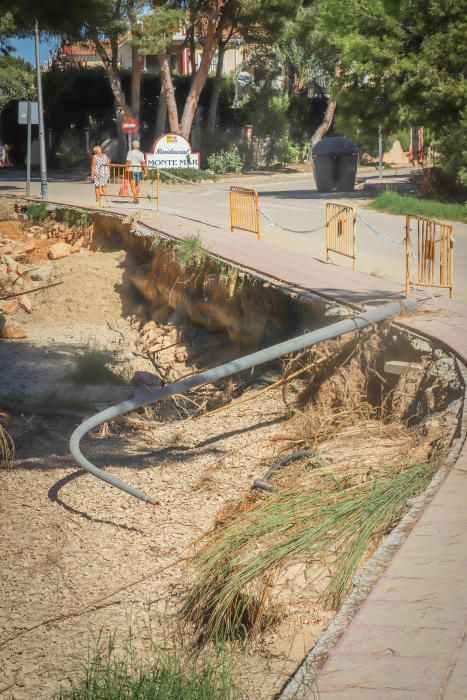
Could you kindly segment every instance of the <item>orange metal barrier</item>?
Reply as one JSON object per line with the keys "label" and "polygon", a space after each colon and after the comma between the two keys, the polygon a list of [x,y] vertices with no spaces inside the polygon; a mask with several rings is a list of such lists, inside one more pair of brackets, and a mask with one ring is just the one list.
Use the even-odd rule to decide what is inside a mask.
{"label": "orange metal barrier", "polygon": [[260,214],[258,204],[258,195],[255,190],[241,187],[230,186],[230,216],[231,232],[235,228],[256,233],[259,241],[260,239]]}
{"label": "orange metal barrier", "polygon": [[128,166],[124,164],[101,165],[98,172],[100,185],[97,189],[98,206],[100,207],[102,199],[114,198],[132,200],[135,202],[141,199],[147,199],[151,202],[155,202],[158,211],[159,210],[160,188],[160,174],[159,169],[149,168],[145,166]]}
{"label": "orange metal barrier", "polygon": [[354,208],[334,203],[326,203],[326,260],[330,260],[329,252],[334,252],[352,259],[353,269],[355,269],[356,259],[356,212]]}
{"label": "orange metal barrier", "polygon": [[421,286],[443,288],[449,289],[449,297],[453,297],[453,249],[452,226],[426,217],[406,215],[406,297],[410,296],[411,254],[411,222],[415,221],[417,228],[417,261],[415,267],[415,284]]}

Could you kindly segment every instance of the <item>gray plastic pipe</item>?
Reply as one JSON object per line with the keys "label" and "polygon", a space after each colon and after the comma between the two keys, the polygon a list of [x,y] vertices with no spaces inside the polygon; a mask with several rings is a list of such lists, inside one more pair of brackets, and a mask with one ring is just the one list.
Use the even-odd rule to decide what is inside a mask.
{"label": "gray plastic pipe", "polygon": [[183,394],[196,387],[217,381],[253,367],[272,361],[286,354],[297,352],[321,342],[347,333],[365,328],[369,325],[383,321],[404,311],[412,311],[416,309],[416,302],[412,300],[404,300],[389,303],[317,330],[269,347],[206,371],[193,375],[161,388],[145,393],[144,396],[124,401],[100,412],[83,422],[73,433],[70,439],[70,451],[78,463],[91,474],[113,486],[145,502],[157,504],[157,499],[129,485],[91,463],[81,452],[80,441],[90,431],[107,421],[147,404],[156,402],[176,394]]}

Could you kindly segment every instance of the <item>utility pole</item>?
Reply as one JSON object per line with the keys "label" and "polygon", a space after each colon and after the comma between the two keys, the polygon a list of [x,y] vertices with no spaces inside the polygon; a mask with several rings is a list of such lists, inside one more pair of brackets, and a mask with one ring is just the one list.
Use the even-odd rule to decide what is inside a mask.
{"label": "utility pole", "polygon": [[46,159],[45,138],[42,85],[40,65],[40,44],[39,27],[37,19],[35,21],[35,43],[36,65],[37,82],[38,102],[39,141],[40,151],[40,167],[41,195],[42,199],[46,200],[48,196],[47,175]]}

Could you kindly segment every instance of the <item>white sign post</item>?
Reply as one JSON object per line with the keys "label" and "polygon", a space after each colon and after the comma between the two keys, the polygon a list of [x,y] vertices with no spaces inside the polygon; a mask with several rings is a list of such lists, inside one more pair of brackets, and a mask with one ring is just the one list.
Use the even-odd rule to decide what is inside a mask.
{"label": "white sign post", "polygon": [[146,161],[148,168],[170,169],[177,168],[185,168],[200,169],[200,154],[192,152],[191,145],[189,141],[180,135],[168,133],[163,135],[156,140],[153,153],[146,153]]}
{"label": "white sign post", "polygon": [[18,104],[18,124],[27,124],[27,146],[26,169],[26,196],[30,196],[31,170],[31,124],[39,124],[38,111],[38,102],[20,101]]}

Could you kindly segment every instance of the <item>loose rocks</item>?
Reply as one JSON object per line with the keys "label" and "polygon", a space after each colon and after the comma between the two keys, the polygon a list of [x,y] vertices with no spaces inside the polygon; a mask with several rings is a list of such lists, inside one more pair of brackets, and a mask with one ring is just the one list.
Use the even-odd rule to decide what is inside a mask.
{"label": "loose rocks", "polygon": [[59,242],[52,245],[49,250],[48,255],[49,259],[54,260],[66,257],[71,253],[71,246],[64,242]]}
{"label": "loose rocks", "polygon": [[19,322],[7,319],[5,316],[0,316],[0,336],[5,339],[18,339],[25,338],[27,334],[23,326]]}

